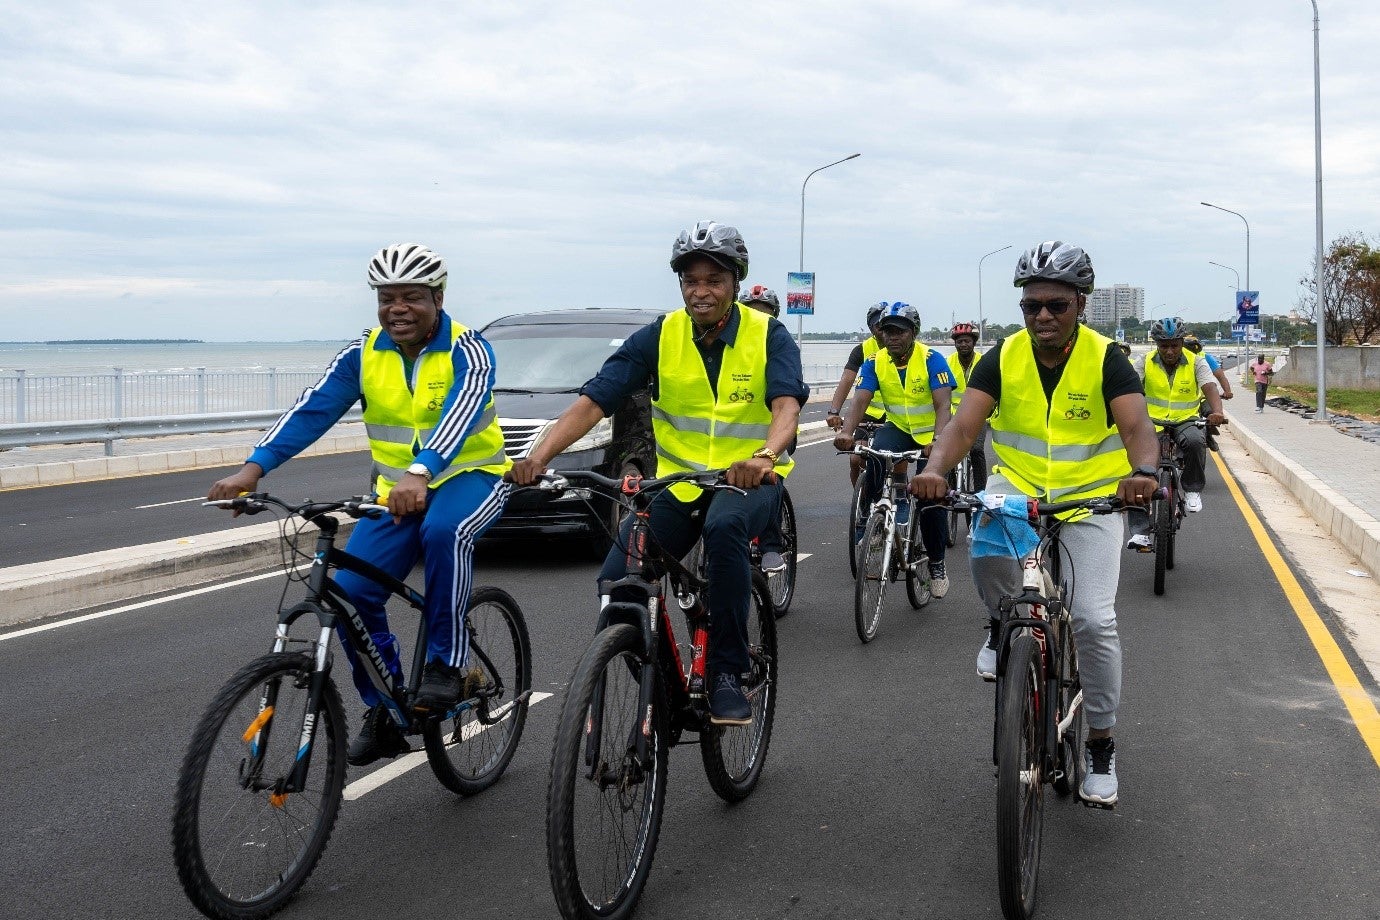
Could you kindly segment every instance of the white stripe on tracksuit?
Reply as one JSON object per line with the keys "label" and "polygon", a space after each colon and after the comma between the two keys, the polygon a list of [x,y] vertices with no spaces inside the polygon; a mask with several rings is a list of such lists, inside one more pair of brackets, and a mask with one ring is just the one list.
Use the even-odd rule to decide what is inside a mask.
{"label": "white stripe on tracksuit", "polygon": [[445,459],[455,454],[477,418],[482,414],[490,392],[489,381],[493,368],[488,352],[473,331],[467,331],[456,339],[452,352],[452,363],[457,350],[465,360],[466,368],[463,381],[456,381],[452,391],[458,390],[457,398],[438,422],[435,430],[424,447],[435,451]]}
{"label": "white stripe on tracksuit", "polygon": [[469,650],[469,638],[464,626],[473,584],[473,559],[476,536],[482,533],[501,515],[512,487],[510,483],[500,480],[490,495],[457,528],[453,549],[452,620],[451,624],[453,639],[449,665],[459,667],[467,662]]}

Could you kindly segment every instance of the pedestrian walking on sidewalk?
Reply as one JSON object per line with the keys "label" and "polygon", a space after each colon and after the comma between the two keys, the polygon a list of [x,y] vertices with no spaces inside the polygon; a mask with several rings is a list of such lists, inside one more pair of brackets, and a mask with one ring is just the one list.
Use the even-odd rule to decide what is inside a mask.
{"label": "pedestrian walking on sidewalk", "polygon": [[1250,368],[1255,380],[1256,394],[1256,413],[1263,413],[1268,386],[1274,371],[1272,363],[1267,362],[1265,355],[1262,353],[1257,356],[1257,363]]}

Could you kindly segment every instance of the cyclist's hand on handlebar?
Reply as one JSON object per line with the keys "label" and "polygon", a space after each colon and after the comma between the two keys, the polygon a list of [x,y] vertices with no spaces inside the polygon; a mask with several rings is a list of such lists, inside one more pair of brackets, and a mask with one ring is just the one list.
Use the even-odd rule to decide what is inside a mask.
{"label": "cyclist's hand on handlebar", "polygon": [[1146,476],[1135,475],[1124,479],[1119,482],[1117,490],[1117,498],[1121,500],[1124,505],[1131,507],[1148,506],[1158,488],[1157,481]]}
{"label": "cyclist's hand on handlebar", "polygon": [[763,482],[763,478],[774,471],[774,463],[768,458],[753,458],[736,462],[727,469],[725,480],[728,485],[743,489],[757,488]]}
{"label": "cyclist's hand on handlebar", "polygon": [[941,499],[947,496],[949,491],[949,484],[946,477],[930,471],[926,470],[911,478],[907,488],[909,493],[919,499],[933,501]]}
{"label": "cyclist's hand on handlebar", "polygon": [[425,478],[414,474],[407,474],[393,487],[388,496],[387,505],[395,523],[400,522],[403,516],[422,512],[426,509],[428,487]]}
{"label": "cyclist's hand on handlebar", "polygon": [[829,429],[836,431],[840,431],[843,425],[843,421],[841,416],[837,414],[833,414],[829,415],[826,415],[826,424]]}
{"label": "cyclist's hand on handlebar", "polygon": [[[222,501],[235,499],[243,494],[256,491],[261,474],[257,473],[258,465],[247,465],[238,472],[215,482],[208,492],[207,497],[208,501]],[[243,512],[238,509],[233,511],[233,516],[238,516]]]}
{"label": "cyclist's hand on handlebar", "polygon": [[542,475],[546,470],[545,464],[530,458],[515,462],[509,472],[504,475],[505,479],[519,486],[529,486],[537,483]]}
{"label": "cyclist's hand on handlebar", "polygon": [[833,443],[836,449],[847,452],[853,450],[855,445],[855,438],[849,435],[840,433],[834,438]]}
{"label": "cyclist's hand on handlebar", "polygon": [[1213,425],[1220,425],[1225,424],[1226,420],[1224,414],[1212,412],[1206,416],[1207,423]]}

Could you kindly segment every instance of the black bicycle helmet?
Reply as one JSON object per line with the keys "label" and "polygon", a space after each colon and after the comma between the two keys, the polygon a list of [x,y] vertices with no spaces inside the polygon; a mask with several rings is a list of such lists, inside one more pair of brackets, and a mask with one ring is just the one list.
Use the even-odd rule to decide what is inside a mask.
{"label": "black bicycle helmet", "polygon": [[869,330],[873,328],[881,316],[889,307],[889,303],[885,301],[881,301],[868,307],[866,314],[866,325]]}
{"label": "black bicycle helmet", "polygon": [[1024,253],[1017,262],[1012,285],[1019,288],[1033,281],[1045,280],[1069,284],[1085,295],[1091,293],[1095,287],[1093,266],[1087,253],[1079,247],[1056,240],[1044,242]]}
{"label": "black bicycle helmet", "polygon": [[737,229],[731,226],[703,219],[692,228],[682,231],[673,245],[670,263],[673,271],[680,272],[686,260],[695,255],[705,255],[724,267],[734,271],[739,282],[747,277],[749,265],[749,255],[746,245]]}
{"label": "black bicycle helmet", "polygon": [[893,325],[904,325],[908,327],[914,332],[918,333],[920,326],[920,318],[916,308],[905,302],[894,302],[888,306],[878,321],[880,326]]}

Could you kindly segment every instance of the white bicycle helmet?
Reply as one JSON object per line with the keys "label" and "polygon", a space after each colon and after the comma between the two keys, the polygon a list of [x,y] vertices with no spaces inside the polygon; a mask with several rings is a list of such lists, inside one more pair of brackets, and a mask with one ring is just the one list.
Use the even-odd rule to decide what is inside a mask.
{"label": "white bicycle helmet", "polygon": [[369,287],[376,289],[384,285],[420,284],[436,290],[445,290],[447,278],[447,268],[444,260],[425,245],[413,243],[402,243],[384,247],[369,261],[368,274]]}

